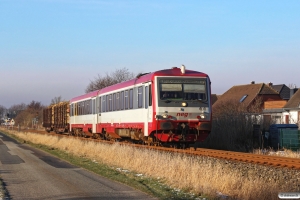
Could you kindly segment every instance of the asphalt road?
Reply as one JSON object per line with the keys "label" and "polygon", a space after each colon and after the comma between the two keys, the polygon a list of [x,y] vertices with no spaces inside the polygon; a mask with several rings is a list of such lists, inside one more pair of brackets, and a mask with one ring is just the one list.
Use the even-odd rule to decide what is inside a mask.
{"label": "asphalt road", "polygon": [[113,181],[72,165],[64,161],[58,159],[44,152],[33,148],[25,144],[21,144],[1,133],[0,134],[0,173],[3,180],[8,191],[10,199],[31,199],[29,200],[51,199],[63,200],[78,199],[141,199],[145,200],[150,199],[155,199],[142,192],[136,190],[128,186]]}

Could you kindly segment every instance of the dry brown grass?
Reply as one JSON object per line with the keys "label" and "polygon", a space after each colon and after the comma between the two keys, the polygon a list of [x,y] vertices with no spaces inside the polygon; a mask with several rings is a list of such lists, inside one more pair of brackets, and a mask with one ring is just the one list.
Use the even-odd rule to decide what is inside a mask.
{"label": "dry brown grass", "polygon": [[[278,192],[287,191],[291,192],[291,189],[296,187],[293,183],[287,182],[283,184],[279,181],[272,181],[270,177],[263,176],[259,175],[261,169],[250,165],[246,168],[246,164],[233,164],[226,161],[204,157],[196,157],[184,156],[176,154],[166,153],[150,150],[144,150],[118,144],[111,145],[89,141],[82,141],[75,138],[60,138],[56,136],[44,135],[11,131],[10,132],[18,137],[33,143],[46,145],[66,151],[69,153],[84,157],[100,162],[104,162],[111,166],[118,167],[144,174],[150,177],[162,179],[173,188],[188,189],[194,193],[215,196],[218,191],[235,199],[277,199]],[[266,173],[269,170],[265,169]]]}

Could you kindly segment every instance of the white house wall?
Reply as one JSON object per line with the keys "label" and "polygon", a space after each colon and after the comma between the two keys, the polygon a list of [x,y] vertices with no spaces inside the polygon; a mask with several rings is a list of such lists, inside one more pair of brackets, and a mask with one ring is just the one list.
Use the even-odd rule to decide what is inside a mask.
{"label": "white house wall", "polygon": [[[298,124],[299,127],[298,111],[291,111],[289,112],[283,112],[284,121],[285,123],[294,124]],[[286,116],[288,115],[289,117],[289,122],[286,121]]]}

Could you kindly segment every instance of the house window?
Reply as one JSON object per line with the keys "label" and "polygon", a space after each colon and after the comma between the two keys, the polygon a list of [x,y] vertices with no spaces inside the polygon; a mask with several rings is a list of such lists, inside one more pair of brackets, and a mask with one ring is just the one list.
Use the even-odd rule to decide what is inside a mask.
{"label": "house window", "polygon": [[241,103],[245,100],[248,95],[244,95],[240,100],[240,104]]}

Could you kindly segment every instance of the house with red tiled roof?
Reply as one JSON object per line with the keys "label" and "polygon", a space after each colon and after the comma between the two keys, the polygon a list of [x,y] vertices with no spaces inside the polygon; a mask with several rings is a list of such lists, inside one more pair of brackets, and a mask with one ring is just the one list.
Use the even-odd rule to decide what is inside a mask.
{"label": "house with red tiled roof", "polygon": [[261,109],[264,109],[265,104],[264,103],[268,101],[282,101],[282,99],[277,91],[276,91],[267,84],[263,83],[257,83],[257,84],[253,81],[252,80],[251,84],[242,85],[238,85],[234,86],[231,88],[218,98],[218,100],[213,104],[213,108],[219,106],[221,106],[225,101],[225,103],[229,101],[233,102],[234,103],[242,103],[248,106],[250,106],[258,99],[262,100],[261,101]]}
{"label": "house with red tiled roof", "polygon": [[[271,123],[278,124],[298,124],[298,128],[299,127],[300,115],[300,110],[299,106],[300,100],[300,93],[298,89],[299,88],[290,88],[287,90],[284,91],[286,92],[281,93],[281,96],[285,96],[284,99],[287,99],[285,103],[282,101],[273,101],[267,102],[265,103],[265,107],[263,111],[264,119],[268,119],[273,122]],[[280,87],[281,85],[276,85],[279,86],[279,87],[274,87],[282,91],[283,87]]]}

